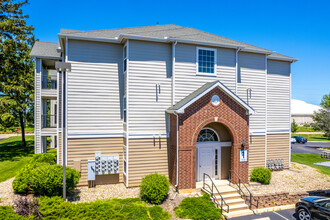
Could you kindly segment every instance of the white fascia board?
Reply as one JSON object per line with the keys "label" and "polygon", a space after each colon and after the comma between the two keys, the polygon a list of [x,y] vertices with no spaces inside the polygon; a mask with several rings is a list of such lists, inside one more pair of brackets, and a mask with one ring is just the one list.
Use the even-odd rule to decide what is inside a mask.
{"label": "white fascia board", "polygon": [[103,42],[116,43],[120,43],[120,41],[116,38],[100,38],[92,37],[82,36],[78,36],[66,34],[58,34],[59,38],[64,38],[80,40],[97,41]]}
{"label": "white fascia board", "polygon": [[275,60],[286,61],[294,63],[295,62],[299,61],[300,60],[295,58],[291,58],[277,57],[269,57],[268,55],[267,59],[270,60]]}
{"label": "white fascia board", "polygon": [[216,43],[200,41],[191,40],[187,40],[176,38],[166,38],[172,42],[173,41],[177,41],[179,43],[193,44],[198,45],[208,46],[219,47],[235,49],[239,48],[240,46],[225,44]]}
{"label": "white fascia board", "polygon": [[267,55],[270,55],[274,53],[270,51],[266,51],[254,49],[250,49],[243,47],[241,47],[240,51],[244,52],[259,53]]}
{"label": "white fascia board", "polygon": [[216,82],[216,83],[197,96],[188,102],[176,111],[177,113],[182,114],[184,113],[185,108],[186,108],[202,97],[213,89],[218,86],[219,87],[226,93],[229,95],[237,102],[246,109],[248,110],[248,114],[251,115],[255,113],[255,111],[249,106],[245,103],[233,93],[228,89],[218,82]]}

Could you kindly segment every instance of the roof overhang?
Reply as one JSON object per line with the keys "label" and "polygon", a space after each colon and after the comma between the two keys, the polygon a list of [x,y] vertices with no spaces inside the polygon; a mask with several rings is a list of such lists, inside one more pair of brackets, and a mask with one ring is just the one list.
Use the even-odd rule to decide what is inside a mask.
{"label": "roof overhang", "polygon": [[255,113],[255,110],[246,103],[241,99],[234,93],[220,82],[218,81],[217,81],[200,93],[181,106],[177,108],[170,108],[166,110],[167,113],[174,114],[184,114],[186,108],[201,98],[209,92],[215,88],[218,87],[222,90],[241,106],[246,109],[246,113],[247,115],[251,115]]}
{"label": "roof overhang", "polygon": [[[135,35],[121,34],[117,37],[113,38],[91,37],[87,36],[80,36],[69,34],[61,34],[59,33],[58,35],[60,39],[63,38],[73,39],[80,40],[95,41],[113,43],[121,43],[125,41],[126,40],[135,40],[148,41],[157,42],[170,43],[177,42],[181,43],[198,45],[218,47],[235,49],[241,51],[246,52],[257,53],[261,54],[270,55],[274,54],[274,52],[267,50],[260,50],[247,48],[243,46],[230,44],[222,44],[211,42],[200,41],[188,40],[177,38],[166,37],[162,38],[148,37]],[[293,62],[297,61],[297,59],[291,58],[278,58],[274,57],[271,59],[277,60],[281,60],[286,61]]]}

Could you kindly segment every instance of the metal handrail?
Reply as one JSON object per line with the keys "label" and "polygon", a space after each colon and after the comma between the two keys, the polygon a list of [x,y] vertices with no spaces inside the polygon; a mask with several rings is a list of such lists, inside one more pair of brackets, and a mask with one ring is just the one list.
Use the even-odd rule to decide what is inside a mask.
{"label": "metal handrail", "polygon": [[[225,201],[220,193],[217,188],[210,176],[208,174],[204,173],[203,176],[203,187],[204,191],[208,192],[211,195],[212,199],[216,201],[217,209],[220,205],[221,213],[223,210],[223,204],[227,206],[227,210],[224,210],[225,211],[228,213],[229,213],[229,206]],[[221,204],[218,200],[214,194],[214,188],[219,195],[221,199]],[[212,184],[211,186],[205,181],[206,179],[206,175],[209,178]],[[208,190],[207,188],[206,190],[206,186],[210,189]]]}
{"label": "metal handrail", "polygon": [[[258,210],[259,203],[258,199],[255,198],[252,194],[248,188],[244,183],[239,176],[234,170],[230,170],[229,173],[230,171],[229,180],[230,185],[232,181],[231,175],[233,172],[238,179],[239,180],[237,184],[237,181],[234,181],[234,183],[238,186],[240,194],[241,192],[242,194],[240,195],[243,195],[245,200],[247,200],[248,197],[241,188],[241,184],[243,185],[248,192],[249,194],[249,208],[251,209],[253,204]],[[257,204],[256,205],[252,203],[252,199],[256,201]]]}

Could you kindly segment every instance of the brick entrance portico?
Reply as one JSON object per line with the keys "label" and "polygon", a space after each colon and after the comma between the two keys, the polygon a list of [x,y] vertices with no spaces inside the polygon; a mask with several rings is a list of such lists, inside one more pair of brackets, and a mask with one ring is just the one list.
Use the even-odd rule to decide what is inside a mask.
{"label": "brick entrance portico", "polygon": [[[244,149],[248,150],[249,136],[249,117],[245,108],[219,87],[215,87],[210,91],[194,102],[186,108],[183,114],[178,114],[179,123],[178,136],[179,153],[178,164],[178,189],[183,189],[196,188],[196,145],[199,132],[207,125],[214,122],[219,123],[225,126],[231,135],[232,146],[231,151],[231,169],[237,173],[244,182],[248,182],[248,162],[239,163],[239,150],[242,149],[242,144],[244,140],[246,144]],[[170,160],[169,175],[171,183],[175,186],[176,180],[176,149],[177,117],[175,114],[171,114],[170,117],[170,150],[169,154]],[[218,95],[221,99],[220,104],[216,106],[212,104],[211,99],[213,95]]]}

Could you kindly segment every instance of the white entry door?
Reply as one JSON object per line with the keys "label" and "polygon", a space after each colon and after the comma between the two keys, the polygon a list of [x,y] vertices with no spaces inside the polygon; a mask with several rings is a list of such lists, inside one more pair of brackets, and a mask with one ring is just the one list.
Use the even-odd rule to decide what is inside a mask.
{"label": "white entry door", "polygon": [[211,178],[213,177],[214,169],[214,148],[212,147],[202,147],[198,149],[198,168],[197,166],[198,172],[198,181],[202,181],[203,179],[203,174],[205,173],[211,176]]}

